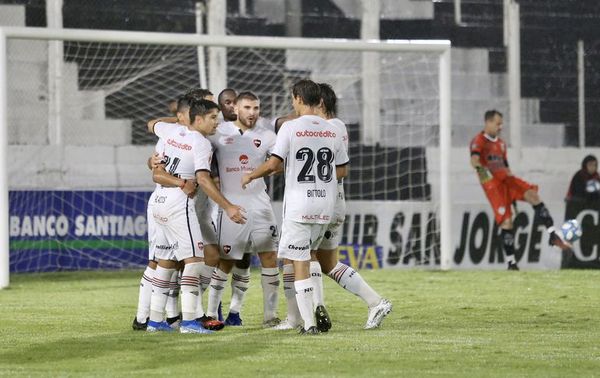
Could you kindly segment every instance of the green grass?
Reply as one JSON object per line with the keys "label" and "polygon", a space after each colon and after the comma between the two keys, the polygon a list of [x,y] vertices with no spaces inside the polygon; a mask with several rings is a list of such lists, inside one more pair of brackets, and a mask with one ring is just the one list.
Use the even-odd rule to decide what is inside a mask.
{"label": "green grass", "polygon": [[[291,331],[279,332],[260,329],[262,305],[259,276],[254,273],[243,314],[244,328],[227,328],[214,335],[152,334],[131,331],[130,326],[135,310],[140,272],[87,272],[34,275],[13,275],[10,289],[0,290],[0,375],[13,376],[228,376],[373,376],[591,376],[600,374],[600,321],[598,284],[600,271],[498,272],[443,272],[385,270],[360,272],[374,288],[394,302],[394,310],[380,329],[369,331],[362,330],[367,313],[363,302],[344,291],[327,278],[325,295],[334,328],[329,333],[312,337],[300,336]],[[282,292],[280,314],[284,314],[284,300]]]}

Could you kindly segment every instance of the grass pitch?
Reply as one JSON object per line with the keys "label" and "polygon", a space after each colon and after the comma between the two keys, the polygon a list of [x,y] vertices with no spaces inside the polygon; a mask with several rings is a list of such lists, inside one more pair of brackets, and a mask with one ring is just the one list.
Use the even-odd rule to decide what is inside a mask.
{"label": "grass pitch", "polygon": [[[245,326],[240,328],[229,327],[213,335],[152,334],[132,331],[130,326],[135,312],[140,271],[59,273],[36,275],[13,275],[10,289],[0,290],[0,376],[212,376],[236,377],[255,376],[518,376],[592,376],[600,373],[600,314],[599,271],[503,272],[443,272],[384,270],[360,272],[373,287],[394,303],[394,309],[380,329],[368,331],[362,330],[367,314],[366,306],[360,300],[339,288],[332,280],[325,278],[325,297],[334,326],[329,333],[311,337],[297,335],[294,331],[279,332],[261,329],[262,303],[259,275],[254,271],[242,316]],[[285,299],[281,292],[280,315],[284,317]]]}

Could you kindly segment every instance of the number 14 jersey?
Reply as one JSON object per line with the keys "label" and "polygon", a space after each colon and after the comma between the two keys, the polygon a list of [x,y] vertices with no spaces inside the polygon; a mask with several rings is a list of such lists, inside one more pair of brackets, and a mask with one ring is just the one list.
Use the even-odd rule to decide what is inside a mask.
{"label": "number 14 jersey", "polygon": [[326,224],[332,221],[337,192],[336,166],[343,166],[349,162],[347,153],[340,130],[320,117],[312,115],[306,115],[284,123],[278,134],[272,154],[285,161],[285,171],[286,179],[284,199],[284,219],[302,223],[311,223]]}

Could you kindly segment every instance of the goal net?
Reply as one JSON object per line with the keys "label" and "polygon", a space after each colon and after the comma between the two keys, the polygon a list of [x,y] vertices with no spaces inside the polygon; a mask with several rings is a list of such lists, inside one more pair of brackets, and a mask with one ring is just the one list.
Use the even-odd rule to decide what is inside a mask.
{"label": "goal net", "polygon": [[[331,84],[338,96],[339,116],[347,125],[350,137],[350,173],[345,182],[348,210],[340,256],[357,267],[439,267],[444,247],[443,203],[447,189],[443,155],[449,152],[449,45],[442,42],[371,42],[255,37],[213,37],[151,33],[64,31],[48,34],[42,29],[4,28],[6,52],[1,51],[0,67],[6,76],[0,87],[7,94],[5,107],[0,106],[8,138],[2,145],[8,156],[3,172],[8,178],[8,225],[2,237],[10,238],[10,272],[25,272],[101,268],[122,268],[143,265],[147,258],[146,227],[146,202],[154,186],[146,162],[157,140],[144,129],[147,120],[168,114],[167,104],[188,89],[200,85],[201,76],[224,75],[227,87],[240,91],[251,90],[261,98],[261,123],[269,128],[273,120],[291,112],[290,85],[304,78]],[[204,72],[216,47],[226,47],[225,62],[218,72]],[[268,185],[278,213],[283,191],[283,178],[273,178]],[[224,88],[209,88],[216,95]]]}

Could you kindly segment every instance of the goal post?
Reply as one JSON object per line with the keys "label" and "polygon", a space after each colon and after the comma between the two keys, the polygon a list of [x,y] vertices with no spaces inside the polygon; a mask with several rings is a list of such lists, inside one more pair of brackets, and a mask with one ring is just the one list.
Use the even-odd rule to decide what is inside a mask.
{"label": "goal post", "polygon": [[[394,122],[404,122],[407,116],[418,120],[424,118],[420,113],[425,106],[436,107],[436,113],[427,115],[428,120],[402,125],[402,130],[421,135],[412,142],[408,133],[401,142],[409,149],[420,143],[427,131],[416,129],[423,123],[437,130],[424,145],[422,155],[435,153],[438,166],[430,171],[438,176],[431,179],[436,183],[435,194],[436,200],[433,230],[439,239],[439,268],[445,270],[451,267],[452,240],[450,233],[450,141],[451,137],[450,84],[451,71],[450,42],[441,40],[381,40],[317,39],[277,37],[234,36],[186,34],[38,28],[7,27],[0,29],[0,157],[3,161],[0,170],[0,288],[9,286],[10,227],[9,222],[9,146],[11,138],[9,134],[9,85],[8,40],[60,41],[83,44],[73,46],[73,59],[79,64],[86,64],[99,53],[87,44],[132,45],[131,57],[146,54],[137,46],[175,46],[192,47],[193,56],[197,56],[195,47],[227,47],[229,58],[235,60],[235,51],[242,51],[247,55],[237,58],[240,68],[228,63],[229,76],[236,72],[243,76],[249,55],[261,55],[263,51],[282,51],[288,64],[277,68],[286,70],[284,78],[288,80],[310,75],[317,81],[327,81],[329,76],[344,71],[338,79],[339,84],[345,81],[344,75],[350,75],[354,86],[360,86],[360,80],[352,73],[345,72],[345,64],[353,66],[360,65],[354,56],[369,52],[381,53],[383,71],[381,99],[394,106],[407,107],[405,112],[395,112],[391,109],[389,119],[384,121],[388,131],[382,134],[382,140],[373,145],[359,148],[375,155],[369,157],[370,164],[376,164],[380,147],[388,162],[396,156],[404,156],[404,151],[395,150],[395,137],[400,136]],[[147,54],[161,66],[140,68],[137,74],[123,78],[118,84],[119,88],[148,73],[153,73],[170,64],[169,59],[173,52],[155,55]],[[357,90],[349,88],[341,94],[341,118],[351,113],[360,134],[361,115],[352,113],[358,100],[350,98]],[[108,87],[98,84],[106,74],[117,75],[122,73],[123,68],[105,67],[103,71],[90,79],[79,73],[79,84],[88,80],[88,87],[96,86],[106,92]],[[416,106],[408,99],[402,98],[399,93],[412,87],[422,92],[422,105]],[[417,54],[435,55],[435,70],[428,78],[428,72],[418,70],[424,61]],[[414,71],[413,76],[425,81],[424,85],[412,79],[403,84],[401,72],[403,65]],[[409,150],[408,162],[395,168],[398,176],[405,174],[401,170],[414,165],[410,160],[412,156]],[[289,82],[273,83],[289,97]],[[92,189],[76,181],[69,189]],[[351,185],[361,191],[363,184],[356,179]],[[107,187],[118,190],[124,189],[112,181]],[[399,95],[387,100],[384,90]],[[69,59],[69,47],[65,45],[65,59]],[[137,96],[150,96],[154,95],[139,91]],[[273,100],[269,100],[274,113],[277,108]],[[216,95],[222,88],[210,88]],[[376,195],[364,198],[389,198]],[[252,69],[261,65],[254,60]],[[115,61],[125,61],[121,55]],[[32,189],[56,189],[52,187],[37,188]],[[108,102],[108,95],[101,100]],[[190,65],[201,66],[194,61]],[[107,62],[111,59],[99,57]],[[112,86],[116,80],[109,80]],[[188,59],[183,54],[180,59]],[[241,89],[254,89],[250,86]]]}

